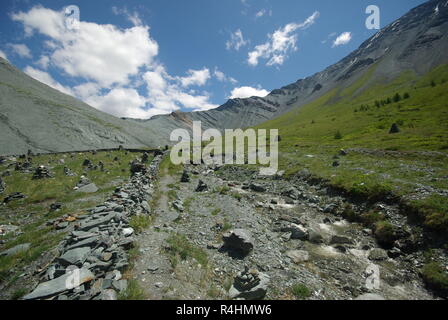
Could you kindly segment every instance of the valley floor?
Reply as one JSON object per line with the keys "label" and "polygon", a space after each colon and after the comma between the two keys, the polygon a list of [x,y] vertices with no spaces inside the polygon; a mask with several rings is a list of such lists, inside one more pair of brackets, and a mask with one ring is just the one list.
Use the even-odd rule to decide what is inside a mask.
{"label": "valley floor", "polygon": [[[254,171],[236,167],[223,167],[217,171],[203,165],[186,167],[191,179],[186,183],[179,182],[183,171],[162,169],[153,210],[155,217],[152,225],[137,237],[139,252],[131,272],[144,292],[141,298],[156,299],[226,299],[235,276],[247,266],[268,275],[270,279],[266,299],[310,299],[314,300],[370,298],[399,299],[436,299],[426,290],[418,271],[425,262],[422,253],[394,254],[380,248],[375,239],[372,230],[357,223],[350,223],[335,212],[344,207],[346,200],[337,195],[331,195],[325,187],[311,186],[303,180],[265,179],[258,177]],[[222,235],[235,228],[243,229],[252,234],[254,249],[247,257],[235,256],[223,248]],[[407,220],[397,215],[397,207],[377,203],[378,210],[389,216],[401,219],[404,228]],[[379,267],[379,287],[368,289],[367,281],[371,278],[370,269]],[[290,231],[298,225],[304,226],[308,235],[300,240]],[[202,192],[195,191],[201,179],[209,188]]]}

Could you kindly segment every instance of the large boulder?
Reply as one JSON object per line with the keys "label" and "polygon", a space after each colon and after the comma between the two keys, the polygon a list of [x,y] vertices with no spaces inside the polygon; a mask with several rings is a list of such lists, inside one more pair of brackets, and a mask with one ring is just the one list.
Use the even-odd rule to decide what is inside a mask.
{"label": "large boulder", "polygon": [[368,257],[370,260],[377,261],[386,260],[388,257],[388,255],[386,251],[380,248],[375,248],[370,251]]}
{"label": "large boulder", "polygon": [[224,247],[229,250],[234,251],[243,255],[244,256],[248,254],[253,250],[254,246],[252,236],[250,232],[244,229],[236,229],[223,234]]}
{"label": "large boulder", "polygon": [[249,187],[252,191],[259,192],[265,192],[266,190],[266,188],[262,185],[258,183],[251,183],[249,186]]}

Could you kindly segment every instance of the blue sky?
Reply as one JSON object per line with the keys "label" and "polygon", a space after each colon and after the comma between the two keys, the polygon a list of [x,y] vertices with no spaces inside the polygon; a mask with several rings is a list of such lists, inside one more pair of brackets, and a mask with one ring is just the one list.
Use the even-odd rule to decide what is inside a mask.
{"label": "blue sky", "polygon": [[[326,0],[304,1],[298,0],[182,0],[122,1],[107,0],[85,1],[49,1],[1,0],[0,5],[0,55],[31,76],[66,93],[73,95],[101,110],[119,116],[143,118],[176,110],[189,111],[210,109],[224,103],[230,97],[262,96],[271,91],[313,74],[340,60],[377,31],[365,28],[366,7],[373,4],[380,8],[381,27],[384,27],[424,1],[420,0],[346,0],[342,1]],[[80,10],[80,22],[77,29],[67,28],[64,7],[75,4]]]}

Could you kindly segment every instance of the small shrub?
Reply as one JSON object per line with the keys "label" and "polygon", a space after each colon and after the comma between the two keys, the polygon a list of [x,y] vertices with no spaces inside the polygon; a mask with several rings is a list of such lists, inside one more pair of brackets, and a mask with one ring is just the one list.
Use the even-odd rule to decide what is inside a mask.
{"label": "small shrub", "polygon": [[400,101],[402,100],[400,99],[402,99],[400,94],[398,93],[396,93],[393,98],[393,101],[396,103]]}
{"label": "small shrub", "polygon": [[407,91],[405,94],[404,92],[403,99],[409,99],[410,97],[410,95]]}
{"label": "small shrub", "polygon": [[137,233],[140,232],[149,227],[152,221],[152,220],[151,216],[147,215],[134,215],[136,216],[132,216],[130,221],[129,224]]}
{"label": "small shrub", "polygon": [[295,284],[291,287],[291,291],[294,296],[298,299],[304,299],[309,298],[312,294],[311,290],[309,288],[302,284]]}
{"label": "small shrub", "polygon": [[430,87],[435,87],[436,85],[435,81],[433,80],[432,80],[430,85],[432,86]]}
{"label": "small shrub", "polygon": [[340,131],[339,130],[335,133],[334,137],[337,141],[338,140],[342,139],[342,135]]}
{"label": "small shrub", "polygon": [[173,234],[166,240],[169,246],[167,249],[170,254],[170,260],[173,268],[177,266],[178,258],[179,256],[181,260],[185,260],[191,258],[195,259],[197,262],[203,266],[208,266],[208,257],[206,252],[190,243],[186,237],[182,235],[178,234]]}
{"label": "small shrub", "polygon": [[436,262],[432,262],[427,264],[422,268],[421,273],[423,279],[428,287],[436,291],[438,291],[446,296],[448,293],[448,274],[440,264]]}
{"label": "small shrub", "polygon": [[128,280],[128,285],[126,289],[118,295],[118,300],[145,300],[146,296],[144,291],[140,286],[137,280],[133,279],[129,279],[131,280]]}
{"label": "small shrub", "polygon": [[375,223],[379,222],[384,220],[384,215],[381,213],[374,211],[370,211],[361,215],[361,219],[364,224],[369,227],[375,225]]}

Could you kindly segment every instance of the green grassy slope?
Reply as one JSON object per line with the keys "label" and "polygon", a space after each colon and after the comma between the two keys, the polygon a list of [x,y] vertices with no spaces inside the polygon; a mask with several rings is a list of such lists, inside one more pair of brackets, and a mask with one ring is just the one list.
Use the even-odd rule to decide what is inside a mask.
{"label": "green grassy slope", "polygon": [[[374,65],[361,79],[345,90],[335,89],[311,103],[258,126],[256,128],[278,129],[281,137],[280,147],[280,169],[286,170],[286,174],[293,174],[305,168],[316,176],[327,179],[330,183],[354,194],[378,199],[387,194],[393,194],[401,197],[408,203],[419,210],[426,226],[439,229],[448,230],[448,201],[445,192],[448,188],[448,65],[443,65],[422,76],[418,76],[410,71],[404,72],[397,78],[391,81],[381,80],[373,82],[371,76],[375,69]],[[399,133],[389,134],[392,123],[397,123],[400,129]],[[349,151],[347,157],[339,154],[340,148]],[[338,161],[340,165],[333,168],[333,161]]]}
{"label": "green grassy slope", "polygon": [[[33,263],[55,247],[64,236],[64,230],[58,231],[46,223],[55,219],[63,218],[68,215],[75,217],[88,213],[87,209],[94,207],[107,199],[116,187],[120,185],[130,177],[129,163],[136,158],[141,158],[141,153],[134,153],[123,151],[103,151],[95,154],[89,153],[53,154],[34,156],[32,162],[34,167],[44,165],[49,168],[54,177],[52,178],[34,180],[31,173],[25,173],[18,171],[14,171],[14,161],[8,160],[0,166],[0,173],[9,169],[11,175],[2,178],[6,184],[6,190],[0,197],[0,203],[9,193],[20,192],[26,195],[26,199],[16,200],[0,206],[0,227],[9,224],[20,227],[18,234],[12,233],[0,234],[0,252],[21,244],[30,243],[30,249],[13,255],[0,257],[0,285],[7,287],[21,287],[20,291],[30,284],[17,282],[25,267]],[[83,174],[100,189],[94,193],[75,192],[74,188]],[[98,165],[100,161],[104,163],[104,171],[98,170],[85,170],[82,164],[85,159],[89,159],[94,165]],[[60,202],[63,206],[59,211],[50,211],[50,205],[55,202]],[[65,176],[63,169],[65,165],[78,175],[76,176]]]}

